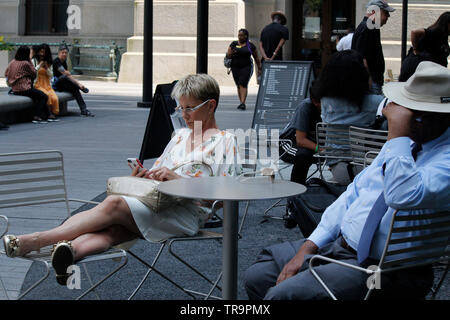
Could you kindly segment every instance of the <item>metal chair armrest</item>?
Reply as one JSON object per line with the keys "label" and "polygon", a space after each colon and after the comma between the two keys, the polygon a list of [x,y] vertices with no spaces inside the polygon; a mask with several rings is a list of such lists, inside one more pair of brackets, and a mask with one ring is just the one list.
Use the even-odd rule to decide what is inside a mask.
{"label": "metal chair armrest", "polygon": [[375,157],[380,153],[376,151],[369,151],[365,153],[364,160],[364,168],[368,166],[371,162],[369,164],[369,159],[373,160],[372,161],[374,160],[370,158],[369,155],[374,155]]}
{"label": "metal chair armrest", "polygon": [[85,200],[79,199],[70,198],[66,200],[69,200],[67,201],[78,202],[88,204],[93,204],[97,205],[101,203],[96,201]]}
{"label": "metal chair armrest", "polygon": [[331,263],[335,263],[340,265],[346,267],[366,273],[370,275],[371,274],[375,273],[375,271],[373,270],[363,268],[337,260],[326,257],[319,255],[315,255],[310,259],[309,264],[309,270],[330,296],[333,300],[337,300],[337,299],[331,291],[326,285],[316,272],[314,271],[313,266],[313,262],[316,258],[317,259],[323,260]]}
{"label": "metal chair armrest", "polygon": [[8,231],[9,225],[9,221],[7,217],[3,215],[0,215],[0,218],[5,220],[5,231],[4,229],[3,233],[1,233],[0,237],[3,237]]}
{"label": "metal chair armrest", "polygon": [[223,207],[223,201],[217,200],[213,203],[211,210],[212,216],[213,216],[219,219],[219,220],[223,220],[223,218],[217,214],[217,211]]}

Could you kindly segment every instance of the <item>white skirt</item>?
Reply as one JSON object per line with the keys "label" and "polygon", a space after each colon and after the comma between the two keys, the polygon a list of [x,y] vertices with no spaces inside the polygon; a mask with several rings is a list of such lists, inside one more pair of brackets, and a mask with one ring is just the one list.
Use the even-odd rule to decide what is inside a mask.
{"label": "white skirt", "polygon": [[162,242],[172,237],[181,236],[193,236],[198,233],[200,227],[202,227],[209,217],[210,209],[198,206],[189,202],[182,205],[176,205],[156,213],[134,197],[122,196],[127,203],[135,222],[144,238],[148,241],[155,242]]}

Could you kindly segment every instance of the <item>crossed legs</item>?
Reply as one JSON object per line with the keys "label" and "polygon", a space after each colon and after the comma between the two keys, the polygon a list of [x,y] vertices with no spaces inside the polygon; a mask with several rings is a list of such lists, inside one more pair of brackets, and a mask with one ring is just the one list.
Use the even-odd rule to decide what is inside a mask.
{"label": "crossed legs", "polygon": [[75,253],[75,261],[80,259],[88,255],[104,251],[115,245],[137,238],[141,234],[133,218],[130,210],[125,200],[119,196],[110,196],[97,206],[89,210],[77,214],[71,217],[61,225],[51,230],[19,236],[21,248],[21,254],[25,254],[43,247],[51,245],[63,240],[70,240]]}

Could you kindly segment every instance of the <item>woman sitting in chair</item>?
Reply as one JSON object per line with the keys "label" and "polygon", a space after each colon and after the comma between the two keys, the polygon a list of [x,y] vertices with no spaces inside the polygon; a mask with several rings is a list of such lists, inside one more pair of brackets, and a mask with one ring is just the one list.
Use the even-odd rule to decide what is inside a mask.
{"label": "woman sitting in chair", "polygon": [[[369,94],[369,75],[364,65],[362,56],[357,52],[353,50],[345,50],[333,54],[323,69],[320,76],[320,86],[319,93],[321,105],[321,113],[322,121],[326,123],[363,127],[368,127],[375,123],[378,106],[384,97],[380,95]],[[349,172],[354,168],[348,167],[348,163],[340,161],[336,159],[327,162],[333,175],[334,180],[340,184],[347,185],[352,181]],[[354,176],[358,173],[354,171]]]}
{"label": "woman sitting in chair", "polygon": [[[67,268],[75,262],[86,256],[104,251],[115,245],[141,237],[153,242],[163,241],[174,236],[194,236],[209,217],[209,211],[205,208],[193,203],[173,206],[155,213],[151,209],[135,198],[122,196],[109,196],[101,203],[92,209],[76,214],[59,226],[51,230],[18,236],[6,235],[3,239],[6,254],[10,257],[23,256],[32,251],[36,251],[43,247],[55,244],[52,255],[52,264],[56,273],[58,283],[65,285],[68,278]],[[145,179],[154,179],[160,181],[194,177],[239,175],[242,171],[237,150],[237,139],[233,134],[218,129],[215,118],[215,112],[218,104],[220,92],[218,84],[213,78],[205,74],[189,75],[177,82],[172,92],[172,97],[178,101],[178,107],[188,128],[178,130],[166,147],[163,153],[156,161],[150,170],[145,169],[138,172],[139,168],[134,168],[131,175]],[[199,160],[213,172],[205,171],[202,165],[192,164],[192,160]],[[175,170],[170,169],[178,166],[183,163],[189,163]]]}

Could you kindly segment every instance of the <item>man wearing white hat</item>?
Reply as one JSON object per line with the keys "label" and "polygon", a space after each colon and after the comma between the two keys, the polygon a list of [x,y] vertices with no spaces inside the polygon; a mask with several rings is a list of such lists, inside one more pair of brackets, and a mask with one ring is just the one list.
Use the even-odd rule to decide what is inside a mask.
{"label": "man wearing white hat", "polygon": [[371,92],[374,94],[381,94],[381,88],[384,82],[385,62],[381,42],[380,28],[387,23],[391,11],[392,12],[396,10],[389,6],[385,0],[371,0],[367,6],[367,11],[366,15],[355,31],[352,40],[351,49],[357,51],[363,56],[365,64],[370,76],[371,86]]}
{"label": "man wearing white hat", "polygon": [[[388,233],[393,212],[397,209],[406,214],[430,213],[450,210],[450,70],[432,62],[421,62],[415,73],[407,82],[390,82],[383,87],[384,94],[392,101],[383,110],[389,126],[388,140],[373,163],[358,175],[338,199],[326,209],[317,228],[307,239],[279,244],[265,248],[245,274],[245,286],[250,299],[326,299],[330,297],[308,270],[309,261],[312,255],[318,254],[355,265],[366,267],[379,261]],[[432,267],[426,266],[383,274],[381,290],[375,290],[373,296],[380,298],[410,298],[423,299],[433,282]],[[338,299],[362,299],[367,291],[367,274],[331,263],[314,267],[317,272]],[[412,236],[421,236],[423,232],[417,231]],[[399,245],[398,249],[407,248],[408,244]],[[405,228],[410,224],[405,221]]]}

